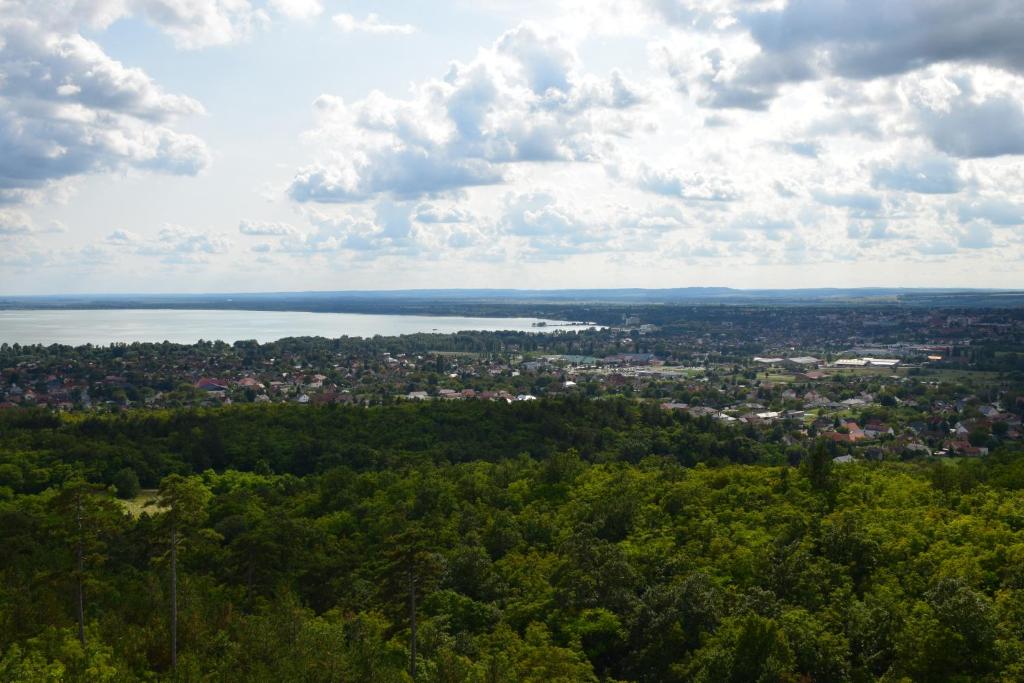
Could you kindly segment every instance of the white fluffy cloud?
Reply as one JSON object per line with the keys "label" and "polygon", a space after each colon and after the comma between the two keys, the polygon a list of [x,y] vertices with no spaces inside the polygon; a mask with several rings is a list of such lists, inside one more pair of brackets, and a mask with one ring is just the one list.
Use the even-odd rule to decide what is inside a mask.
{"label": "white fluffy cloud", "polygon": [[435,204],[423,203],[416,207],[415,212],[415,219],[422,223],[437,223],[441,224],[460,223],[468,222],[472,217],[469,212],[455,205],[450,204],[445,206]]}
{"label": "white fluffy cloud", "polygon": [[611,144],[612,128],[621,121],[607,121],[608,112],[627,110],[642,99],[617,72],[605,80],[584,74],[572,49],[531,26],[521,26],[501,36],[495,44],[470,63],[453,63],[444,78],[419,84],[409,99],[394,99],[377,92],[349,105],[337,96],[323,95],[314,104],[319,126],[308,135],[324,153],[319,161],[297,172],[289,194],[299,202],[353,202],[383,195],[405,198],[435,195],[471,187],[503,183],[510,165],[527,162],[597,160],[601,146]]}
{"label": "white fluffy cloud", "polygon": [[251,236],[286,236],[295,234],[296,230],[292,225],[285,223],[270,222],[264,221],[242,220],[239,225],[239,232],[244,235]]}
{"label": "white fluffy cloud", "polygon": [[324,8],[321,0],[270,0],[269,4],[274,10],[287,17],[294,19],[311,19],[321,14]]}
{"label": "white fluffy cloud", "polygon": [[983,220],[1000,226],[1013,226],[1024,225],[1024,203],[1016,203],[1003,198],[979,198],[962,204],[958,208],[958,216],[961,222],[967,222],[977,220]]}
{"label": "white fluffy cloud", "polygon": [[[669,23],[688,31],[729,33],[703,54],[700,82],[708,89],[702,103],[709,107],[763,110],[777,97],[782,86],[834,76],[854,80],[867,80],[914,71],[932,64],[986,64],[1024,74],[1024,48],[1019,38],[1024,31],[1024,19],[1015,0],[979,0],[968,4],[954,0],[909,1],[895,4],[887,0],[793,0],[784,3],[730,2],[692,3],[687,0],[650,0],[652,4]],[[746,35],[746,44],[734,36]]]}
{"label": "white fluffy cloud", "polygon": [[[1012,0],[905,2],[834,0],[593,0],[441,6],[444,12],[416,13],[415,26],[396,8],[381,16],[316,0],[56,0],[43,11],[37,0],[0,0],[0,235],[9,267],[107,260],[229,273],[273,262],[281,289],[319,273],[326,288],[362,273],[350,286],[430,286],[431,277],[458,272],[460,286],[504,282],[565,283],[691,283],[703,276],[724,284],[793,285],[806,274],[828,283],[840,272],[856,283],[933,284],[1019,279],[1024,252],[1024,55],[1021,16]],[[160,50],[197,50],[185,62],[222,66],[237,56],[286,45],[297,36],[349,47],[368,63],[369,80],[345,79],[343,96],[323,93],[312,102],[312,129],[270,141],[240,139],[259,117],[295,124],[310,105],[285,101],[284,93],[336,92],[330,63],[321,69],[239,72],[239,93],[282,93],[270,111],[242,111],[210,98],[210,119],[179,79],[172,89],[107,54],[105,28],[119,28],[156,30]],[[87,201],[82,214],[94,222],[88,244],[62,250],[46,233],[56,215],[79,233],[77,213],[52,210],[51,196],[125,180],[127,186],[156,182],[150,172],[191,176],[206,167],[212,154],[192,130],[202,130],[223,160],[201,182],[161,181],[197,189],[172,204],[156,201],[110,223]],[[447,53],[424,55],[434,77],[374,73],[405,58],[395,48],[447,49],[447,22],[455,15],[467,22]],[[231,227],[228,234],[169,226],[147,233],[165,221]],[[218,146],[234,115],[247,118]]]}
{"label": "white fluffy cloud", "polygon": [[698,201],[732,201],[738,199],[738,194],[725,178],[708,178],[699,171],[687,172],[671,169],[659,169],[653,168],[641,162],[633,174],[636,185],[643,190],[665,196]]}
{"label": "white fluffy cloud", "polygon": [[337,27],[347,33],[391,34],[408,35],[416,32],[416,27],[409,24],[396,24],[384,22],[376,13],[369,13],[366,18],[361,20],[350,14],[342,13],[333,16],[332,20]]}
{"label": "white fluffy cloud", "polygon": [[105,242],[109,246],[143,257],[154,257],[159,259],[162,264],[173,265],[204,264],[212,262],[212,257],[225,254],[230,250],[232,243],[226,236],[216,233],[206,232],[172,224],[164,224],[153,238],[145,238],[126,230],[115,230],[108,235]]}
{"label": "white fluffy cloud", "polygon": [[[267,26],[270,20],[266,11],[249,0],[54,0],[46,3],[35,0],[4,0],[0,7],[4,12],[4,16],[28,18],[43,24],[49,29],[65,33],[78,32],[81,27],[103,29],[122,19],[134,16],[142,18],[169,36],[178,48],[191,50],[232,43],[247,38],[255,31]],[[308,16],[312,5],[317,4],[317,0],[272,0],[271,7],[288,17]]]}
{"label": "white fluffy cloud", "polygon": [[174,174],[194,175],[208,164],[210,156],[205,143],[196,136],[176,131],[173,126],[181,117],[203,113],[202,105],[190,97],[165,92],[140,70],[128,67],[106,55],[97,44],[76,33],[59,33],[30,18],[0,19],[0,191],[14,201],[25,201],[31,192],[63,179],[87,173],[133,167]]}
{"label": "white fluffy cloud", "polygon": [[952,160],[942,157],[928,157],[923,159],[902,160],[881,163],[874,166],[872,172],[872,184],[874,188],[926,194],[955,194],[964,188],[964,182],[960,175],[958,165]]}
{"label": "white fluffy cloud", "polygon": [[1017,95],[1008,92],[1004,92],[983,96],[976,95],[968,78],[957,79],[956,94],[945,102],[919,103],[917,111],[921,129],[938,150],[958,158],[979,158],[1024,154],[1024,105]]}
{"label": "white fluffy cloud", "polygon": [[[879,244],[891,245],[892,253],[939,259],[946,248],[983,252],[999,242],[958,214],[980,211],[1011,221],[1014,203],[994,187],[985,187],[983,159],[1016,155],[1016,76],[1002,67],[979,66],[985,55],[927,60],[871,78],[830,58],[810,59],[812,39],[786,63],[756,60],[768,50],[753,39],[755,19],[742,12],[762,12],[764,21],[776,9],[722,2],[710,16],[701,6],[686,12],[685,42],[652,39],[647,46],[654,66],[669,69],[669,80],[627,78],[617,69],[602,77],[587,72],[574,41],[528,24],[509,31],[468,63],[454,63],[444,78],[413,84],[409,98],[392,98],[376,92],[354,102],[324,94],[313,104],[318,125],[306,136],[320,156],[294,175],[288,194],[299,203],[347,207],[326,232],[322,227],[300,244],[306,252],[363,250],[362,254],[421,254],[437,244],[459,247],[468,258],[543,261],[636,253],[675,254],[691,263],[784,264],[876,258]],[[379,210],[355,218],[354,209],[392,201],[407,207],[424,198],[406,217],[400,239],[383,228]],[[948,204],[955,198],[980,189],[1003,205]],[[744,80],[754,67],[771,69],[760,81]],[[730,113],[707,115],[708,108],[730,108]]]}
{"label": "white fluffy cloud", "polygon": [[33,224],[31,218],[25,213],[20,211],[4,210],[0,210],[0,238],[16,235],[26,235],[33,232]]}
{"label": "white fluffy cloud", "polygon": [[[247,0],[137,0],[128,5],[170,36],[178,47],[184,49],[198,49],[235,42],[246,38],[255,31],[266,26],[270,22],[266,12],[256,8]],[[293,3],[286,3],[288,7],[293,7]]]}

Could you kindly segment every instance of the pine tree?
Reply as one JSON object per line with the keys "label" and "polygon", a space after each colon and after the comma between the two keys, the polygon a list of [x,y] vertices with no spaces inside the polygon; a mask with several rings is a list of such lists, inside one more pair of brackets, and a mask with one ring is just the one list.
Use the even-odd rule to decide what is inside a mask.
{"label": "pine tree", "polygon": [[179,548],[202,523],[206,516],[206,506],[212,495],[209,490],[198,477],[183,477],[179,475],[170,475],[161,481],[156,502],[157,506],[163,510],[161,524],[167,535],[169,546],[170,584],[170,623],[171,637],[170,652],[172,670],[177,668],[177,582],[177,563]]}

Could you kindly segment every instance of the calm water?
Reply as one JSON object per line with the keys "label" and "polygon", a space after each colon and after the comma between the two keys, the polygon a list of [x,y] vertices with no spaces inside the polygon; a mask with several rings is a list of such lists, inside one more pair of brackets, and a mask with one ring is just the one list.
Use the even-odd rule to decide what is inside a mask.
{"label": "calm water", "polygon": [[500,318],[257,311],[222,310],[14,310],[0,311],[0,343],[81,345],[88,343],[105,345],[115,342],[156,342],[193,343],[201,339],[230,342],[255,339],[263,343],[286,337],[311,336],[336,337],[345,336],[356,337],[388,336],[426,332],[449,333],[466,330],[484,330],[551,331],[564,328],[533,328],[531,324],[540,320],[535,318]]}

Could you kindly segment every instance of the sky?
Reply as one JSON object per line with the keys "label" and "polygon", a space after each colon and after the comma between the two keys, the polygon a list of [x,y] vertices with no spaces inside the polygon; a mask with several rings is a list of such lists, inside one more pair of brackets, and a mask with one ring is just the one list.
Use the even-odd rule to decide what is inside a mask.
{"label": "sky", "polygon": [[1024,287],[1024,4],[1017,0],[452,0],[363,2],[358,0],[0,0],[0,294],[341,290],[470,287],[558,288],[563,287]]}

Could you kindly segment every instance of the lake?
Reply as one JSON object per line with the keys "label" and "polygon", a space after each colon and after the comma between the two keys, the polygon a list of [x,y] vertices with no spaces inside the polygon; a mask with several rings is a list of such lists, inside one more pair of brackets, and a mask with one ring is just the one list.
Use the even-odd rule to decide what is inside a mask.
{"label": "lake", "polygon": [[[502,318],[439,316],[223,310],[144,309],[105,309],[97,310],[0,310],[0,343],[81,345],[89,343],[103,345],[112,343],[153,342],[194,343],[200,340],[221,340],[229,343],[240,340],[274,341],[284,337],[315,336],[334,338],[342,336],[356,337],[389,336],[428,332],[449,333],[469,330],[492,331],[505,330],[539,332],[551,332],[558,329],[583,329],[578,327],[532,327],[538,318]],[[549,325],[565,324],[558,321],[544,320]]]}

